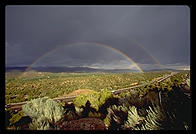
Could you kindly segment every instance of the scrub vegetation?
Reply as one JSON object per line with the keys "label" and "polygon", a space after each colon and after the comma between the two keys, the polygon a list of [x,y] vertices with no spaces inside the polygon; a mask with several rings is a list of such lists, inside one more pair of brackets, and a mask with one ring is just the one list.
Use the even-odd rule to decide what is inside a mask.
{"label": "scrub vegetation", "polygon": [[[21,77],[9,77],[9,74],[6,75],[6,87],[5,94],[6,104],[26,101],[30,101],[22,106],[22,110],[17,112],[6,109],[6,121],[7,129],[47,130],[68,130],[72,129],[99,130],[176,130],[188,130],[192,129],[191,97],[186,95],[185,93],[190,93],[190,71],[182,71],[159,83],[147,84],[153,81],[172,73],[168,71],[169,72],[157,72],[135,73],[55,73],[33,72],[26,72],[26,74]],[[80,89],[87,90],[84,94],[77,92],[78,97],[75,98],[72,103],[54,101],[52,98],[63,96],[73,95],[73,93]],[[137,85],[144,84],[147,83],[146,85],[114,95],[111,91]],[[80,127],[82,120],[97,122],[100,125],[91,124],[90,126]],[[31,78],[28,73],[33,73]],[[81,123],[75,126],[74,123]]]}

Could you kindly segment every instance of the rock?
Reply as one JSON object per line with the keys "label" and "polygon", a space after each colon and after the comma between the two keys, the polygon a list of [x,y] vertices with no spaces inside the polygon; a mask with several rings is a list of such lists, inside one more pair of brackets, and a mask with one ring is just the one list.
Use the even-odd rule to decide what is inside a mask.
{"label": "rock", "polygon": [[95,118],[83,118],[81,119],[69,121],[64,121],[60,123],[57,124],[58,129],[61,130],[106,130],[106,127],[104,123],[101,119]]}

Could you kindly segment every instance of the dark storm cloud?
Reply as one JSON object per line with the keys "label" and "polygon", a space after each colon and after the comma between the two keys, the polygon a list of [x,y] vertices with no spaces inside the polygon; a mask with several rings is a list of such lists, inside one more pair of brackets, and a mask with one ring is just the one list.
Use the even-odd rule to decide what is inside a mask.
{"label": "dark storm cloud", "polygon": [[[107,44],[125,53],[135,61],[141,64],[153,64],[154,60],[147,54],[147,52],[151,53],[161,64],[169,64],[180,63],[190,65],[190,45],[189,36],[190,28],[189,21],[190,17],[189,8],[186,6],[81,6],[74,6],[68,5],[66,6],[6,6],[6,40],[8,45],[6,45],[6,65],[18,65],[25,64],[29,65],[46,52],[60,45],[83,41],[90,42],[97,42]],[[99,63],[101,58],[107,62],[107,57],[111,60],[113,56],[107,53],[103,50],[99,50],[91,52],[85,47],[78,47],[77,49],[69,50],[69,58],[70,63],[74,58],[80,64],[85,58],[89,59],[89,65],[91,61],[95,62]],[[143,45],[144,49],[140,48],[137,44]],[[113,58],[113,63],[118,60],[118,58]],[[81,52],[82,49],[87,52]],[[82,61],[80,57],[83,57]]]}
{"label": "dark storm cloud", "polygon": [[[127,67],[130,68],[130,65],[134,64],[128,60],[128,58],[117,52],[103,46],[98,45],[94,45],[90,43],[89,44],[81,43],[82,44],[73,45],[65,46],[67,45],[61,46],[59,47],[50,53],[49,53],[45,55],[34,64],[35,66],[38,65],[46,65],[44,66],[50,65],[57,66],[55,65],[62,66],[87,66],[100,67],[102,63],[103,64],[108,64],[104,67],[114,66],[114,65],[119,68],[123,68]],[[115,62],[118,61],[121,66],[114,64],[118,64]]]}

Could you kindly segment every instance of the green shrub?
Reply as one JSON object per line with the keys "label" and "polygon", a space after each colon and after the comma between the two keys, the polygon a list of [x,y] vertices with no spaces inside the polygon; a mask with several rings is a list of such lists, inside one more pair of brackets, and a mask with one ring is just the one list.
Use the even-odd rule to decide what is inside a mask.
{"label": "green shrub", "polygon": [[140,117],[135,106],[130,106],[129,109],[128,114],[128,118],[123,127],[126,129],[129,129],[134,130],[135,128],[136,127],[141,124],[141,123],[144,119],[144,117]]}
{"label": "green shrub", "polygon": [[127,119],[128,110],[126,106],[125,105],[119,106],[113,105],[108,108],[107,109],[108,113],[105,119],[104,118],[104,122],[108,125],[108,129],[113,130],[117,130],[121,129],[121,127]]}
{"label": "green shrub", "polygon": [[80,118],[82,115],[83,108],[77,107],[75,107],[76,111],[76,113]]}
{"label": "green shrub", "polygon": [[188,79],[187,78],[186,83],[190,88],[190,79]]}
{"label": "green shrub", "polygon": [[102,90],[99,95],[100,95],[99,98],[99,105],[102,105],[107,99],[112,97],[112,93],[111,92],[106,90]]}
{"label": "green shrub", "polygon": [[165,119],[165,116],[162,110],[161,111],[161,107],[157,106],[152,107],[154,108],[150,107],[149,106],[149,111],[148,109],[146,110],[148,114],[146,117],[146,118],[140,128],[138,127],[135,129],[140,130],[158,130],[162,129],[162,123]]}
{"label": "green shrub", "polygon": [[49,122],[51,123],[56,122],[62,118],[64,114],[64,110],[62,106],[55,101],[46,97],[42,98],[35,99],[22,106],[22,109],[26,115],[30,116],[33,120],[31,127],[33,128],[37,127],[37,129],[48,129],[49,123]]}
{"label": "green shrub", "polygon": [[85,106],[86,102],[89,100],[92,105],[91,106],[95,108],[97,107],[98,101],[98,97],[99,97],[98,93],[90,93],[87,95],[81,95],[74,99],[74,101],[73,101],[75,106],[78,107]]}
{"label": "green shrub", "polygon": [[101,113],[95,112],[89,112],[88,117],[93,118],[100,118],[101,117]]}
{"label": "green shrub", "polygon": [[106,118],[103,120],[106,127],[109,127],[110,126],[110,122],[109,118]]}
{"label": "green shrub", "polygon": [[123,105],[118,106],[114,105],[110,107],[114,110],[120,111],[127,112],[128,112],[128,107],[127,106],[123,104]]}
{"label": "green shrub", "polygon": [[24,117],[24,112],[22,111],[18,111],[20,112],[15,113],[17,114],[11,113],[11,119],[10,117],[9,121],[11,125],[15,123],[21,119],[22,117],[23,115]]}
{"label": "green shrub", "polygon": [[73,101],[75,106],[78,107],[85,106],[86,103],[89,99],[89,101],[91,105],[91,107],[95,108],[97,111],[99,107],[100,106],[105,103],[105,102],[108,98],[112,97],[112,93],[106,90],[102,90],[101,92],[90,93],[86,95],[81,95],[79,96]]}
{"label": "green shrub", "polygon": [[34,119],[33,118],[32,123],[29,124],[29,129],[34,130],[46,130],[50,129],[50,126],[48,121],[43,121],[43,118],[42,120],[38,120]]}

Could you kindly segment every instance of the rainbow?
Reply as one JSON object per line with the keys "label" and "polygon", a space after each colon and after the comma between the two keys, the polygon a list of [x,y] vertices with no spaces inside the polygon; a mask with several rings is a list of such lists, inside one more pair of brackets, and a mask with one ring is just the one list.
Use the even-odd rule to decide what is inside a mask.
{"label": "rainbow", "polygon": [[164,67],[152,54],[145,48],[137,42],[134,40],[129,38],[129,40],[133,42],[139,47],[148,55],[149,55],[156,64],[158,66],[160,67],[158,68],[164,68]]}
{"label": "rainbow", "polygon": [[126,54],[119,50],[108,45],[102,43],[90,42],[78,42],[76,43],[67,44],[63,45],[60,45],[45,53],[37,59],[30,65],[26,68],[24,72],[25,72],[31,69],[31,67],[37,63],[42,59],[48,55],[51,54],[56,51],[59,47],[66,46],[66,47],[69,46],[75,45],[90,44],[100,46],[102,46],[111,50],[114,52],[115,52],[121,55],[127,59],[129,62],[130,60],[130,63],[134,64],[137,69],[141,72],[143,73],[144,72],[140,66],[131,58]]}

